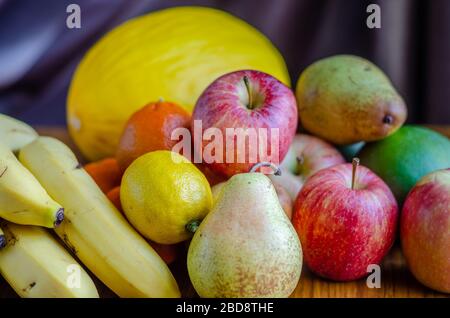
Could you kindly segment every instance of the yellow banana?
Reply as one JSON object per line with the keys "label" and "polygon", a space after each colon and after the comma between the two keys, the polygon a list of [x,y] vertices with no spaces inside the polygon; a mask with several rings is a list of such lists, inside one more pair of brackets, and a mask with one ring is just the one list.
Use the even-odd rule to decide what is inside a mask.
{"label": "yellow banana", "polygon": [[0,272],[20,297],[29,298],[98,298],[98,292],[92,280],[89,276],[68,252],[44,229],[39,227],[18,225],[5,222],[1,224],[9,244],[0,251]]}
{"label": "yellow banana", "polygon": [[166,264],[149,245],[132,227],[101,191],[85,170],[81,168],[75,156],[69,148],[61,142],[53,138],[47,137],[40,137],[20,150],[19,159],[37,178],[53,198],[61,202],[66,209],[66,220],[55,231],[66,244],[89,269],[112,290],[121,297],[179,297],[180,293],[176,282]]}
{"label": "yellow banana", "polygon": [[36,179],[18,160],[10,149],[0,142],[0,217],[17,224],[42,226],[51,228],[60,224],[64,217],[64,210],[58,203],[51,199],[45,190]]}
{"label": "yellow banana", "polygon": [[31,127],[25,123],[3,114],[0,114],[0,142],[1,142],[11,149],[11,151],[16,152],[20,150],[24,146],[34,140],[38,135],[36,131]]}

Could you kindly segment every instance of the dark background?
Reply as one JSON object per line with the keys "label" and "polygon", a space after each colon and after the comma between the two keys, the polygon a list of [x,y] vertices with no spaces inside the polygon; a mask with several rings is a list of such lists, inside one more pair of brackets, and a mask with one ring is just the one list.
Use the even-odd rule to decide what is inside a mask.
{"label": "dark background", "polygon": [[[65,100],[71,77],[78,62],[89,47],[106,32],[129,18],[162,8],[180,5],[199,5],[216,7],[232,13],[258,28],[271,39],[285,57],[294,86],[302,69],[317,59],[334,54],[356,54],[372,60],[386,72],[408,105],[410,123],[450,124],[450,0],[378,0],[232,0],[188,1],[154,0],[0,0],[0,112],[11,114],[32,124],[65,124]],[[66,6],[71,3],[80,4],[82,29],[67,29],[66,24]],[[381,6],[381,29],[370,29],[365,25],[368,14],[365,7],[375,2]]]}

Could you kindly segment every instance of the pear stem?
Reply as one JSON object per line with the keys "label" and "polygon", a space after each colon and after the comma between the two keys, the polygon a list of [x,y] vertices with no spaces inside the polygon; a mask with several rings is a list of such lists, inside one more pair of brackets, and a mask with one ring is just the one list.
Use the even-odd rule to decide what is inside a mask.
{"label": "pear stem", "polygon": [[253,109],[253,103],[251,89],[249,80],[247,76],[244,76],[243,79],[245,85],[247,90],[248,96],[248,103],[247,108],[252,109]]}
{"label": "pear stem", "polygon": [[272,163],[268,162],[259,162],[253,166],[249,172],[252,173],[256,172],[260,167],[268,167],[272,168],[274,176],[275,175],[280,176],[281,174],[281,169],[276,165]]}
{"label": "pear stem", "polygon": [[360,159],[355,157],[352,161],[352,175],[351,188],[353,191],[356,178],[357,167],[358,167],[360,163]]}
{"label": "pear stem", "polygon": [[185,227],[187,231],[191,233],[195,233],[197,230],[201,222],[202,221],[196,220],[194,220],[187,223]]}

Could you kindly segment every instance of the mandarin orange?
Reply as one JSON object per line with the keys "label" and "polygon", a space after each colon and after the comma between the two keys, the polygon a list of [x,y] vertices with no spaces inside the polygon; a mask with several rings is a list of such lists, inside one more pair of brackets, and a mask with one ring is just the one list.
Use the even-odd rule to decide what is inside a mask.
{"label": "mandarin orange", "polygon": [[172,131],[177,128],[189,128],[190,124],[190,114],[181,107],[174,103],[163,101],[159,101],[148,104],[131,116],[126,124],[120,140],[116,155],[120,167],[124,170],[136,159],[145,153],[158,150],[170,150],[179,140],[171,140]]}

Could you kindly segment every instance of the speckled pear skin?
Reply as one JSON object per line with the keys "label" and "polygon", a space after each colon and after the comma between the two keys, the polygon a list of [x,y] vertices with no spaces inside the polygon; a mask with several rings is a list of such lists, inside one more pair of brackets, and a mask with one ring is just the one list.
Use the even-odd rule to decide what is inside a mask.
{"label": "speckled pear skin", "polygon": [[193,237],[189,248],[187,261],[189,275],[194,288],[201,297],[222,297],[226,298],[239,297],[287,297],[294,291],[300,276],[302,265],[302,251],[300,242],[294,229],[281,207],[274,188],[269,178],[260,173],[246,173],[233,176],[225,185],[211,211],[203,221]]}

